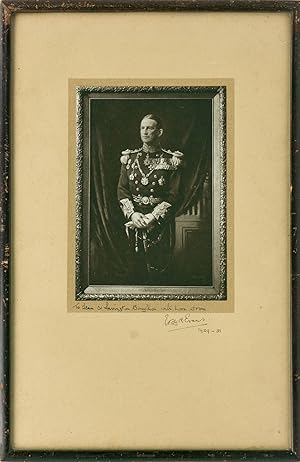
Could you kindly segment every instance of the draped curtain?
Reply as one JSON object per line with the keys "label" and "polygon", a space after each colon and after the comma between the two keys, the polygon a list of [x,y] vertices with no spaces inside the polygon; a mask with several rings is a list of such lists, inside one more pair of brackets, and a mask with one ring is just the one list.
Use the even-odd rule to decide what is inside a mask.
{"label": "draped curtain", "polygon": [[189,209],[198,203],[202,196],[204,183],[210,172],[211,168],[211,159],[209,156],[209,149],[210,142],[207,131],[202,140],[202,144],[198,146],[198,156],[192,156],[186,160],[185,165],[183,170],[181,192],[181,200],[176,215],[179,216],[186,213]]}
{"label": "draped curtain", "polygon": [[139,124],[143,116],[148,113],[156,113],[161,117],[164,123],[164,133],[162,139],[162,146],[167,149],[180,150],[184,153],[184,165],[182,177],[180,200],[178,206],[177,215],[183,214],[201,199],[204,181],[211,168],[212,134],[212,113],[210,100],[203,99],[130,100],[114,100],[94,99],[91,104],[90,197],[90,207],[89,284],[126,284],[127,275],[128,245],[124,229],[124,218],[120,210],[117,200],[117,186],[120,170],[120,159],[121,151],[127,148],[133,149],[141,146],[139,134]]}

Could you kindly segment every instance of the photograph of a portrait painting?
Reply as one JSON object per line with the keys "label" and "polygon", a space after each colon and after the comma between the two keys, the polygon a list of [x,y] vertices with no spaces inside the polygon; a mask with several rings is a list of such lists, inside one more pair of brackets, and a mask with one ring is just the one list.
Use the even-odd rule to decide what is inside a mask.
{"label": "photograph of a portrait painting", "polygon": [[226,300],[226,87],[78,87],[77,89],[76,138],[76,293],[77,299],[117,294],[157,297],[161,295],[169,297],[178,296]]}

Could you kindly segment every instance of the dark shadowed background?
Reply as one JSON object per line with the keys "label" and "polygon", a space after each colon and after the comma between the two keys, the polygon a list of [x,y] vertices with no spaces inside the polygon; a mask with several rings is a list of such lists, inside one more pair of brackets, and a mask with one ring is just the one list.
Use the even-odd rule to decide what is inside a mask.
{"label": "dark shadowed background", "polygon": [[120,161],[121,151],[128,148],[132,150],[141,146],[139,131],[140,122],[145,114],[154,113],[160,116],[163,122],[164,130],[161,142],[163,148],[183,151],[185,160],[181,188],[181,199],[176,218],[176,241],[169,279],[167,285],[212,285],[211,180],[212,146],[212,104],[210,99],[185,98],[181,99],[173,95],[166,99],[137,98],[133,99],[100,98],[91,100],[90,107],[90,223],[83,226],[90,225],[89,260],[89,284],[127,284],[126,260],[128,256],[128,244],[124,227],[124,218],[117,201],[117,185],[121,166]]}

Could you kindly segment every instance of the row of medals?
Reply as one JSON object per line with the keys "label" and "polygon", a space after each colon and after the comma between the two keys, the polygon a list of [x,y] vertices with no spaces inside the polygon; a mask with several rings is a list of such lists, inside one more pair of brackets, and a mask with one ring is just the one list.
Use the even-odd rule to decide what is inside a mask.
{"label": "row of medals", "polygon": [[[138,162],[138,158],[134,161],[132,168],[132,172],[129,176],[129,178],[132,182],[137,176],[137,173],[134,173],[133,169],[138,169],[138,165],[134,162]],[[151,170],[147,175],[149,176],[155,169],[156,168],[151,168],[149,164],[150,163],[149,158],[149,156],[147,156],[144,162],[145,165]],[[142,185],[146,186],[149,184],[149,180],[145,174],[142,176],[141,183]],[[158,184],[161,186],[163,186],[165,182],[165,180],[163,176],[161,176],[158,180]],[[153,186],[155,183],[156,182],[152,182]],[[158,176],[154,175],[155,178]],[[137,179],[136,182],[137,183],[138,183]],[[142,175],[142,170],[141,173]]]}

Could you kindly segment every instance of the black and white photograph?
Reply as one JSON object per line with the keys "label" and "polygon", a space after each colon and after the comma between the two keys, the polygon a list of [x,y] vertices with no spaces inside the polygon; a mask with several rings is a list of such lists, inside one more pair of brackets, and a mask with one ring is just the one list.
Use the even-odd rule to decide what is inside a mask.
{"label": "black and white photograph", "polygon": [[114,294],[152,296],[160,295],[220,299],[226,298],[226,126],[225,122],[226,104],[226,87],[138,87],[94,88],[78,87],[77,91],[76,230],[76,293],[86,299]]}

